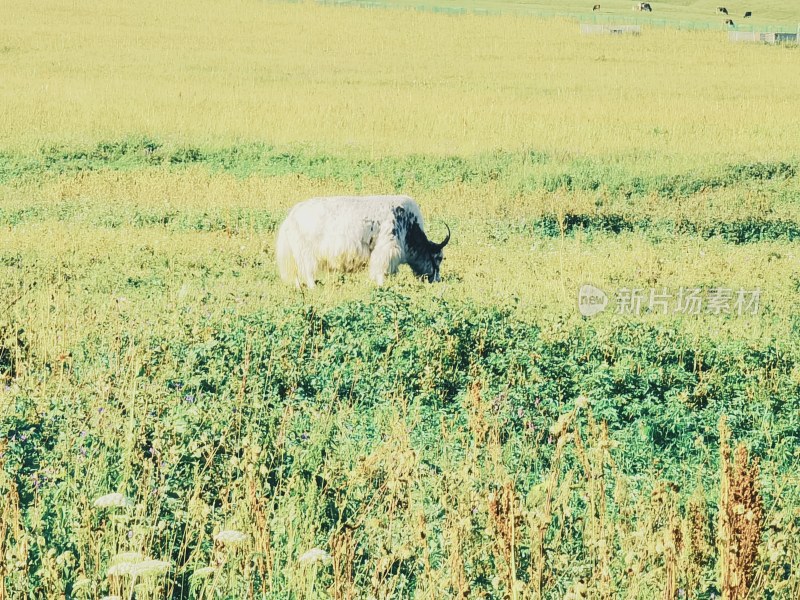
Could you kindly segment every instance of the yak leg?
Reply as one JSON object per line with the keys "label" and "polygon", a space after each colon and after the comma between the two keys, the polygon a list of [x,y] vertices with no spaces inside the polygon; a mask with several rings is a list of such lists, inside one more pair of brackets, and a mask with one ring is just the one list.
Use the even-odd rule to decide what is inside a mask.
{"label": "yak leg", "polygon": [[303,251],[301,250],[296,255],[297,272],[296,283],[298,289],[304,283],[309,288],[315,288],[315,279],[317,268],[317,260],[313,253],[307,250]]}
{"label": "yak leg", "polygon": [[373,250],[370,257],[369,266],[369,270],[370,278],[379,286],[384,285],[385,275],[390,274],[395,274],[400,263],[400,252],[395,240],[391,239],[384,242],[380,242]]}

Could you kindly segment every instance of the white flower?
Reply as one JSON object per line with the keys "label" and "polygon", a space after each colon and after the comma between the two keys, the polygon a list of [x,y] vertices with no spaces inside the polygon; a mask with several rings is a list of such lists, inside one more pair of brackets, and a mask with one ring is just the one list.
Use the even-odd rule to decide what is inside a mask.
{"label": "white flower", "polygon": [[587,407],[589,403],[589,401],[587,397],[582,395],[576,399],[575,404],[575,408],[578,409],[582,409]]}
{"label": "white flower", "polygon": [[213,539],[218,542],[224,545],[237,545],[243,543],[248,540],[248,535],[236,530],[225,530],[216,534]]}
{"label": "white flower", "polygon": [[99,508],[118,507],[132,507],[134,502],[122,494],[118,493],[110,493],[95,499],[94,506]]}
{"label": "white flower", "polygon": [[122,600],[122,598],[120,596],[116,595],[108,595],[110,596],[105,596],[99,600]]}
{"label": "white flower", "polygon": [[144,577],[158,575],[165,573],[171,568],[171,562],[151,559],[147,559],[134,565],[133,576]]}
{"label": "white flower", "polygon": [[136,566],[140,563],[134,562],[121,562],[111,566],[107,571],[107,576],[121,576],[130,575],[134,573]]}
{"label": "white flower", "polygon": [[325,551],[319,548],[313,548],[306,552],[299,557],[298,562],[302,564],[312,564],[318,562],[326,564],[332,561],[332,556]]}
{"label": "white flower", "polygon": [[152,559],[135,552],[127,552],[116,555],[112,560],[112,564],[107,571],[107,576],[122,576],[129,575],[135,578],[161,574],[168,571],[171,566],[170,562]]}
{"label": "white flower", "polygon": [[111,564],[118,564],[124,562],[131,562],[133,563],[140,562],[146,558],[143,555],[137,552],[125,552],[115,555],[111,560]]}
{"label": "white flower", "polygon": [[197,569],[190,577],[190,579],[198,579],[206,577],[216,572],[218,568],[208,566]]}

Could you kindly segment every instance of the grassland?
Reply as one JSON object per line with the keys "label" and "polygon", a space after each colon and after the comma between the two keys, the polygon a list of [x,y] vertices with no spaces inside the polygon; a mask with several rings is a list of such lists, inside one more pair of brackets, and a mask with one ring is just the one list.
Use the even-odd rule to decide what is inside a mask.
{"label": "grassland", "polygon": [[[797,48],[729,44],[724,32],[645,28],[639,37],[579,36],[575,21],[254,2],[97,3],[93,7],[51,1],[3,7],[0,55],[0,598],[473,598],[796,598],[800,593],[800,311],[800,175]],[[317,194],[408,193],[420,202],[433,238],[452,228],[441,286],[422,286],[405,270],[384,289],[375,290],[364,274],[328,275],[312,294],[281,285],[274,264],[274,231],[292,203]],[[584,319],[576,310],[577,290],[585,282],[601,287],[761,289],[757,314],[613,314]],[[797,16],[781,4],[762,1],[747,8],[780,22]],[[703,13],[706,3],[689,3],[685,10]]]}

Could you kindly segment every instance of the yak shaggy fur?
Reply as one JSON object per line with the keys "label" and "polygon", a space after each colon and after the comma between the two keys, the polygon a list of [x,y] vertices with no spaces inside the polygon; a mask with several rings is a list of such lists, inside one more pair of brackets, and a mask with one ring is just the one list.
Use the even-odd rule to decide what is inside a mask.
{"label": "yak shaggy fur", "polygon": [[309,199],[293,206],[278,231],[276,254],[279,270],[282,280],[299,288],[303,285],[313,289],[319,269],[343,272],[356,271],[368,265],[370,278],[378,285],[383,285],[386,275],[395,273],[401,264],[408,264],[417,276],[426,277],[430,282],[439,281],[439,268],[442,258],[442,249],[449,240],[449,227],[447,238],[440,244],[430,242],[424,233],[421,212],[416,202],[408,196],[375,196],[353,197],[340,196]]}

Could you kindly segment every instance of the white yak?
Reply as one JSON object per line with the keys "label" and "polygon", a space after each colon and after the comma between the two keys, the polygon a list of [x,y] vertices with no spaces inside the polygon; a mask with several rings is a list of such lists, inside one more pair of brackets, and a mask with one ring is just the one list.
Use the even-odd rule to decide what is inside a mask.
{"label": "white yak", "polygon": [[299,288],[303,285],[313,289],[318,270],[322,268],[333,271],[354,271],[368,264],[370,277],[378,286],[383,285],[386,274],[395,274],[400,264],[408,264],[416,275],[432,282],[440,281],[439,267],[443,258],[442,249],[450,241],[450,231],[446,224],[448,234],[440,244],[429,241],[423,230],[423,222],[419,207],[413,199],[407,196],[368,196],[360,197],[340,196],[313,198],[299,203],[291,209],[278,231],[276,254],[280,275],[284,281]]}

